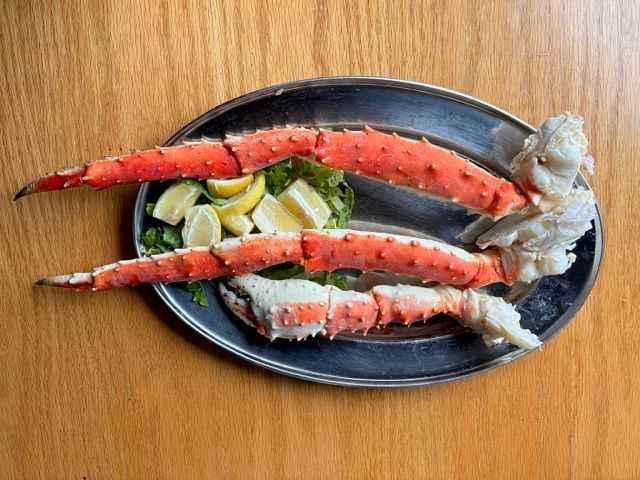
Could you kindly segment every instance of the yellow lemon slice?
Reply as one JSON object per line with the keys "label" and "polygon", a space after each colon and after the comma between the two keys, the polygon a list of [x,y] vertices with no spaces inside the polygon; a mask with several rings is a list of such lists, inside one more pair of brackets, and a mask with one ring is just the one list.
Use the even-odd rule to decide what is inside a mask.
{"label": "yellow lemon slice", "polygon": [[222,225],[233,234],[238,236],[242,236],[251,232],[254,228],[254,224],[251,220],[247,214],[241,214],[243,215],[231,216],[226,216],[221,219]]}
{"label": "yellow lemon slice", "polygon": [[283,206],[276,198],[267,193],[256,207],[252,214],[253,221],[260,231],[264,233],[287,232],[300,232],[303,228],[302,223]]}
{"label": "yellow lemon slice", "polygon": [[265,178],[264,174],[258,174],[253,184],[249,186],[246,190],[239,193],[230,198],[228,202],[224,205],[215,207],[220,218],[224,223],[224,217],[242,215],[252,210],[261,199],[265,191]]}
{"label": "yellow lemon slice", "polygon": [[200,195],[201,190],[194,186],[183,183],[175,183],[165,190],[160,197],[157,202],[152,213],[152,216],[169,224],[174,225],[178,224],[186,214],[187,209],[193,206]]}
{"label": "yellow lemon slice", "polygon": [[330,208],[320,195],[303,179],[299,179],[295,181],[278,196],[278,200],[293,214],[300,219],[306,228],[322,228],[326,224],[332,213]]}
{"label": "yellow lemon slice", "polygon": [[237,178],[220,180],[210,179],[206,182],[208,190],[212,195],[219,197],[228,198],[239,193],[246,188],[253,182],[254,178],[252,174],[251,174]]}
{"label": "yellow lemon slice", "polygon": [[198,205],[187,209],[185,216],[185,223],[182,230],[182,235],[184,247],[208,246],[213,243],[219,242],[222,236],[220,220],[214,209],[209,205]]}

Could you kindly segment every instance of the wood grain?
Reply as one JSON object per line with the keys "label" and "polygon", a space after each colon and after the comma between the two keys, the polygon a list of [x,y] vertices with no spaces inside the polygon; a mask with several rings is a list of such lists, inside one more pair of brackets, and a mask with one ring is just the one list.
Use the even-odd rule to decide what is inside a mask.
{"label": "wood grain", "polygon": [[[636,1],[365,1],[154,1],[50,2],[7,0],[0,2],[0,130],[0,223],[2,296],[0,302],[0,478],[512,478],[640,478],[640,439],[638,313],[631,301],[640,290],[636,177],[640,176],[639,150],[640,4]],[[186,122],[216,104],[256,88],[291,79],[336,74],[373,74],[430,82],[477,96],[536,124],[552,113],[570,109],[584,114],[598,171],[593,183],[606,223],[608,248],[595,290],[573,324],[540,352],[490,374],[439,387],[396,391],[349,390],[299,382],[252,368],[199,341],[184,331],[144,288],[91,296],[32,289],[32,281],[45,274],[73,271],[133,254],[129,225],[135,186],[94,193],[86,189],[29,197],[13,205],[10,198],[24,182],[39,173],[102,155],[157,144]]]}

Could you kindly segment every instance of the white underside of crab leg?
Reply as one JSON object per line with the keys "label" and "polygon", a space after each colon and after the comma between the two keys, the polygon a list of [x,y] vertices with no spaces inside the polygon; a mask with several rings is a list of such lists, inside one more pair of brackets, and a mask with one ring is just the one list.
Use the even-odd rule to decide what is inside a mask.
{"label": "white underside of crab leg", "polygon": [[307,280],[269,280],[253,274],[248,274],[229,280],[229,288],[221,288],[225,303],[247,323],[256,327],[260,333],[272,339],[279,338],[300,339],[320,333],[333,337],[341,331],[367,331],[375,326],[394,322],[411,323],[428,319],[439,313],[445,313],[459,320],[461,324],[480,334],[488,345],[494,345],[506,341],[523,348],[535,348],[542,345],[534,334],[520,326],[520,316],[512,305],[499,298],[476,292],[471,289],[461,290],[448,286],[429,288],[404,285],[392,286],[377,286],[367,292],[343,291],[333,287],[321,286]]}
{"label": "white underside of crab leg", "polygon": [[279,338],[297,339],[315,335],[323,330],[326,322],[329,298],[329,289],[312,282],[301,280],[290,280],[274,281],[252,274],[232,278],[229,282],[230,286],[238,289],[250,297],[252,310],[256,321],[264,330],[264,335],[272,339]]}

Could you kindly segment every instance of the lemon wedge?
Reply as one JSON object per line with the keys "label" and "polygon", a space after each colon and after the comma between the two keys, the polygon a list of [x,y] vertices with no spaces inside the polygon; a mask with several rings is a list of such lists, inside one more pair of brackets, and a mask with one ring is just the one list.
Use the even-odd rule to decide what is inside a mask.
{"label": "lemon wedge", "polygon": [[208,246],[213,243],[217,243],[221,240],[222,234],[220,221],[214,209],[209,205],[198,205],[187,209],[185,216],[185,223],[182,230],[182,235],[184,247]]}
{"label": "lemon wedge", "polygon": [[253,221],[258,228],[263,233],[288,232],[300,232],[303,228],[302,223],[283,206],[276,198],[267,193],[256,207],[252,214]]}
{"label": "lemon wedge", "polygon": [[194,186],[184,183],[175,183],[165,190],[160,197],[157,202],[152,213],[153,217],[172,225],[178,224],[184,217],[187,210],[194,205],[200,195],[201,190]]}
{"label": "lemon wedge", "polygon": [[326,224],[332,213],[330,208],[320,195],[303,179],[299,179],[295,181],[279,195],[278,200],[293,214],[302,221],[303,225],[308,228],[322,228]]}
{"label": "lemon wedge", "polygon": [[251,174],[237,178],[220,180],[210,179],[206,182],[208,190],[212,195],[219,197],[228,198],[239,193],[246,188],[253,182],[254,178],[252,174]]}
{"label": "lemon wedge", "polygon": [[264,174],[258,174],[254,182],[245,190],[231,197],[225,205],[221,206],[215,207],[220,219],[224,222],[225,217],[242,215],[252,210],[261,199],[265,191],[265,178]]}
{"label": "lemon wedge", "polygon": [[220,219],[223,226],[233,234],[238,236],[242,236],[251,232],[254,228],[254,224],[251,220],[247,214],[241,214],[243,215],[231,216],[226,216]]}

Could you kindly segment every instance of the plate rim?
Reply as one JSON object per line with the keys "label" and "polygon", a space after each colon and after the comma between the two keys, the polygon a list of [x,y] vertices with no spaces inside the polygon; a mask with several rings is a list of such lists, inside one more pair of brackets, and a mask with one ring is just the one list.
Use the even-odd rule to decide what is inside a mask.
{"label": "plate rim", "polygon": [[[434,385],[460,380],[485,373],[524,357],[534,351],[519,349],[505,354],[488,362],[453,373],[448,373],[437,376],[395,379],[365,379],[343,376],[338,376],[315,372],[311,374],[307,371],[291,365],[266,360],[213,335],[187,317],[168,295],[163,284],[153,283],[152,287],[155,293],[180,321],[213,344],[252,364],[283,375],[312,382],[347,387],[372,388],[407,388]],[[282,92],[312,87],[343,86],[379,86],[410,90],[425,94],[435,95],[470,105],[506,119],[533,133],[537,130],[525,121],[502,109],[470,95],[442,87],[420,82],[380,76],[330,76],[304,79],[280,83],[254,90],[217,105],[184,125],[164,142],[163,146],[171,145],[188,131],[198,128],[210,118],[242,105],[270,96],[279,96]],[[601,212],[596,199],[596,216],[594,222],[596,240],[593,266],[583,288],[576,297],[575,301],[564,313],[566,320],[562,322],[558,321],[548,328],[542,338],[545,345],[571,324],[593,289],[600,270],[604,254],[605,232]],[[139,240],[146,198],[150,182],[146,182],[139,187],[134,205],[133,223],[133,244],[138,257],[144,257]],[[590,189],[589,183],[578,173],[577,184]]]}

